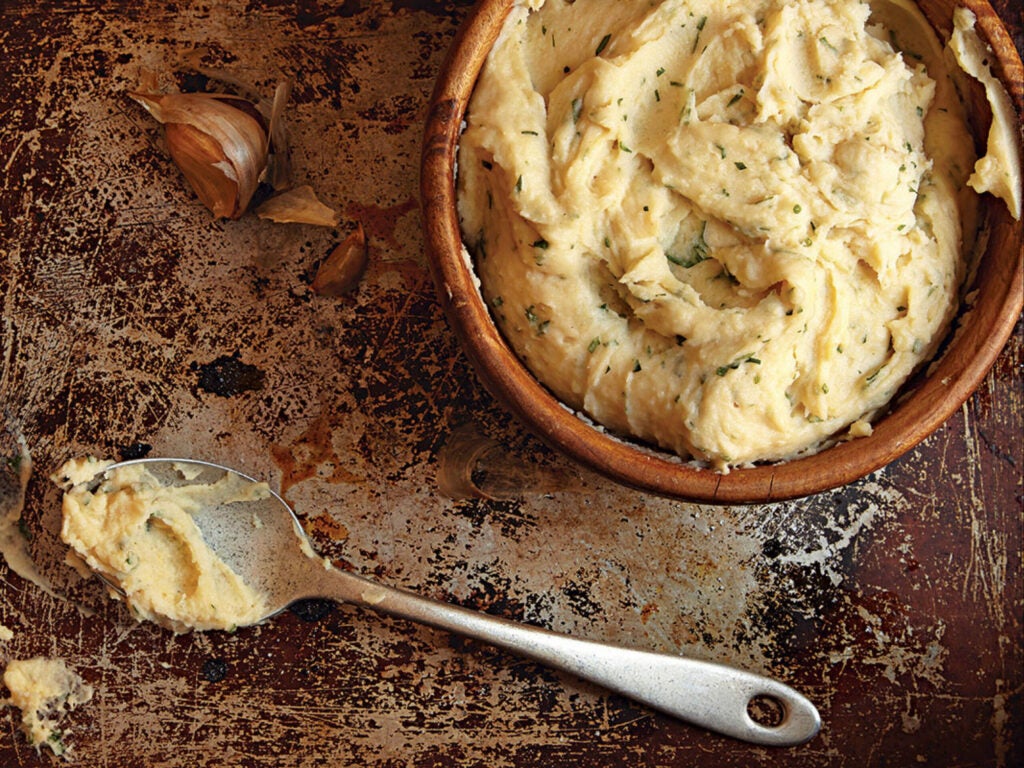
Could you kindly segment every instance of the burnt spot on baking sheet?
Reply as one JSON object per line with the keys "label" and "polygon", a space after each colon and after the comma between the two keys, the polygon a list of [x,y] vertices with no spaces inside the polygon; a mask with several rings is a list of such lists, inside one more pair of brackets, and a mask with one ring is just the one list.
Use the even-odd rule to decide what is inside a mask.
{"label": "burnt spot on baking sheet", "polygon": [[572,610],[582,618],[593,619],[599,616],[602,612],[602,608],[594,599],[589,585],[591,582],[582,568],[577,572],[577,578],[568,582],[561,590],[567,599]]}
{"label": "burnt spot on baking sheet", "polygon": [[456,505],[452,508],[453,513],[472,521],[476,527],[492,525],[498,529],[503,537],[514,540],[527,530],[534,528],[539,523],[536,515],[527,511],[527,507],[519,500],[493,500],[471,499]]}
{"label": "burnt spot on baking sheet", "polygon": [[[367,0],[346,0],[338,7],[331,5],[325,6],[315,0],[298,3],[295,12],[295,22],[299,27],[304,29],[320,25],[332,18],[350,19],[363,14],[372,7],[372,3]],[[379,26],[379,20],[371,20],[367,23],[373,28]]]}
{"label": "burnt spot on baking sheet", "polygon": [[211,658],[204,662],[202,669],[202,675],[204,680],[211,683],[216,683],[221,681],[227,676],[228,670],[228,665],[223,659],[217,658]]}
{"label": "burnt spot on baking sheet", "polygon": [[193,364],[192,368],[199,373],[198,389],[223,397],[230,397],[246,391],[257,391],[263,388],[265,376],[264,372],[255,366],[241,361],[238,352],[231,356],[221,356],[209,363],[201,364]]}
{"label": "burnt spot on baking sheet", "polygon": [[773,537],[764,541],[762,548],[762,553],[766,558],[773,559],[777,558],[784,552],[784,546],[778,537]]}
{"label": "burnt spot on baking sheet", "polygon": [[152,445],[142,442],[136,442],[131,444],[118,446],[117,451],[122,461],[134,460],[144,458],[149,455],[152,449]]}
{"label": "burnt spot on baking sheet", "polygon": [[309,623],[319,621],[330,613],[334,607],[333,601],[322,599],[309,599],[298,601],[289,606],[288,610],[302,621]]}
{"label": "burnt spot on baking sheet", "polygon": [[451,575],[460,574],[471,587],[469,593],[464,597],[455,596],[449,591],[451,580],[447,575],[426,580],[425,586],[439,589],[443,594],[435,595],[439,599],[461,605],[464,607],[517,621],[525,621],[527,612],[526,604],[515,595],[517,591],[510,576],[505,571],[497,560],[473,563],[462,560],[451,565]]}

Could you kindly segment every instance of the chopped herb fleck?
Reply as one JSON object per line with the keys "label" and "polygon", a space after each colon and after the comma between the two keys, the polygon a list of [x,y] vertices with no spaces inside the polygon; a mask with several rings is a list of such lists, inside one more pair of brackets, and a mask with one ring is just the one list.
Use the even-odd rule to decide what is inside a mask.
{"label": "chopped herb fleck", "polygon": [[731,370],[738,369],[742,364],[747,363],[758,365],[761,365],[761,360],[751,353],[740,357],[736,359],[728,365],[718,367],[716,370],[716,375],[720,377],[724,376]]}
{"label": "chopped herb fleck", "polygon": [[610,33],[604,36],[599,43],[597,47],[595,52],[595,56],[599,56],[604,50],[607,46],[611,37]]}
{"label": "chopped herb fleck", "polygon": [[708,19],[709,18],[705,15],[700,18],[697,24],[697,30],[691,51],[691,53],[696,51],[698,43],[701,33],[705,26]]}
{"label": "chopped herb fleck", "polygon": [[683,257],[666,252],[666,256],[669,261],[684,268],[690,268],[707,259],[710,253],[710,247],[705,239],[705,234],[707,223],[708,222],[704,221],[700,232],[692,243],[688,257]]}

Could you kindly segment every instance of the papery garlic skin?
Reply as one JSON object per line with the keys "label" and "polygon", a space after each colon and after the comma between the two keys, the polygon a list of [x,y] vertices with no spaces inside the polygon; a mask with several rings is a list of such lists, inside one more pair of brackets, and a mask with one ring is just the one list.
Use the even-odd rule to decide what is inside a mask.
{"label": "papery garlic skin", "polygon": [[[246,211],[268,161],[269,143],[267,128],[253,115],[258,113],[252,104],[236,97],[204,93],[143,94],[133,92],[132,97],[146,108],[165,128],[169,152],[199,198],[216,217],[236,219]],[[240,106],[251,106],[253,114]]]}
{"label": "papery garlic skin", "polygon": [[303,223],[330,227],[337,226],[341,216],[332,208],[321,202],[310,185],[301,186],[281,192],[266,200],[255,209],[255,213],[262,219],[267,219],[280,223]]}

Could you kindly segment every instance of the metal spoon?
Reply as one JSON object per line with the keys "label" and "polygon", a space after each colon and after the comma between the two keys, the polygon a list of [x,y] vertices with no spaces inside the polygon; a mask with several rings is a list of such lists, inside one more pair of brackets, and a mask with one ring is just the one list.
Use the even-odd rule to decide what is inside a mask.
{"label": "metal spoon", "polygon": [[[292,508],[272,490],[269,496],[256,501],[216,505],[192,514],[209,547],[251,586],[267,595],[268,619],[301,599],[323,598],[365,606],[380,612],[479,640],[585,679],[680,719],[730,737],[761,745],[788,746],[802,744],[816,735],[821,724],[814,705],[790,687],[772,679],[716,663],[586,641],[422,597],[338,569],[314,553]],[[255,484],[255,479],[226,467],[190,459],[139,459],[116,464],[108,468],[144,463],[149,472],[168,485],[212,483],[228,472]],[[777,723],[764,726],[749,715],[752,703],[765,700],[782,711]]]}

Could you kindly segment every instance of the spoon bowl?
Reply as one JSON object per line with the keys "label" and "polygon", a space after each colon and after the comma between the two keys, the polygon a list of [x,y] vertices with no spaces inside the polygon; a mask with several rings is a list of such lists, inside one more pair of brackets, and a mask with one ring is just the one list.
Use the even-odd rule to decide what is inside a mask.
{"label": "spoon bowl", "polygon": [[[230,474],[237,481],[261,485],[263,491],[249,500],[207,500],[191,515],[207,546],[250,587],[265,597],[266,612],[253,624],[274,616],[298,600],[316,598],[346,602],[478,640],[582,678],[685,721],[734,738],[761,745],[794,746],[814,738],[820,727],[820,716],[811,702],[789,686],[767,677],[717,663],[579,639],[423,597],[339,569],[315,553],[293,510],[280,496],[255,479],[227,467],[191,459],[138,459],[111,465],[93,482],[98,486],[103,477],[121,467],[142,464],[162,485],[207,488]],[[751,715],[757,710],[774,713],[769,722],[760,722]]]}

